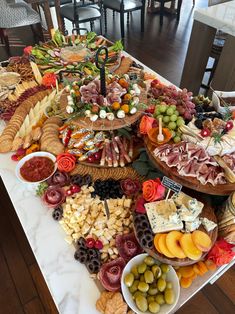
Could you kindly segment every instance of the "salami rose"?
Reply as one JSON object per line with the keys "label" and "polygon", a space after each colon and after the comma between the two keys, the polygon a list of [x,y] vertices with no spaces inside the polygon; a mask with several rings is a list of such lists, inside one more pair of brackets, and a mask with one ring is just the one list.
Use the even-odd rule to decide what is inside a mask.
{"label": "salami rose", "polygon": [[100,280],[104,288],[109,291],[117,291],[120,289],[121,283],[121,278],[122,272],[125,266],[125,262],[123,258],[121,257],[120,257],[110,262],[103,264],[100,270],[99,277],[100,275]]}
{"label": "salami rose", "polygon": [[120,184],[121,184],[121,188],[123,191],[125,195],[130,196],[135,194],[140,191],[141,186],[138,180],[126,179],[124,180],[122,180]]}
{"label": "salami rose", "polygon": [[65,172],[61,172],[57,170],[47,181],[49,185],[50,186],[54,186],[56,185],[62,187],[68,185],[69,185],[70,181],[69,175]]}
{"label": "salami rose", "polygon": [[63,172],[68,172],[72,171],[75,167],[76,161],[76,157],[73,155],[69,153],[62,153],[57,156],[57,165],[59,170]]}
{"label": "salami rose", "polygon": [[42,198],[43,201],[47,207],[51,208],[55,208],[62,204],[65,200],[65,193],[64,189],[58,186],[50,186],[45,192]]}
{"label": "salami rose", "polygon": [[142,117],[139,127],[141,135],[142,134],[147,134],[149,130],[153,128],[153,124],[156,123],[156,120],[153,118],[145,115],[145,116]]}
{"label": "salami rose", "polygon": [[132,234],[118,235],[117,235],[115,240],[117,249],[118,249],[119,255],[127,262],[132,258],[142,252],[142,250],[137,241],[135,237],[134,233],[130,233]]}
{"label": "salami rose", "polygon": [[143,196],[144,198],[147,202],[151,202],[162,199],[164,196],[165,192],[165,188],[161,183],[160,179],[158,178],[154,180],[148,180],[144,182],[142,188],[143,192]]}

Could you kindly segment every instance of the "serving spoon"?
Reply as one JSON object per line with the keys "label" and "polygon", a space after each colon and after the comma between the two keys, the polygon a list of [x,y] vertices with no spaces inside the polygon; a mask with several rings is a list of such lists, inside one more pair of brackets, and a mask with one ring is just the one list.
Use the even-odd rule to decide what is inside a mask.
{"label": "serving spoon", "polygon": [[162,132],[162,119],[160,116],[159,121],[159,132],[157,138],[158,141],[160,142],[164,141],[164,136]]}

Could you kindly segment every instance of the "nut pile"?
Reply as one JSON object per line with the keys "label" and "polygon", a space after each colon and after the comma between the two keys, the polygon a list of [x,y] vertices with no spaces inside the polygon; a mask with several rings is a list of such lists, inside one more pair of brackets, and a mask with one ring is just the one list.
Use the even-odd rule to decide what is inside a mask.
{"label": "nut pile", "polygon": [[86,237],[92,237],[98,239],[103,242],[103,247],[101,250],[101,260],[105,262],[110,259],[114,259],[117,257],[118,253],[115,243],[115,236],[119,233],[129,233],[132,228],[132,222],[131,209],[132,200],[123,196],[122,198],[114,199],[108,199],[107,201],[110,213],[109,219],[107,219],[104,206],[104,203],[98,196],[92,197],[94,190],[93,186],[82,186],[81,191],[73,196],[66,198],[66,203],[63,204],[63,217],[59,222],[66,233],[67,234],[66,241],[71,244],[77,241],[81,236]]}

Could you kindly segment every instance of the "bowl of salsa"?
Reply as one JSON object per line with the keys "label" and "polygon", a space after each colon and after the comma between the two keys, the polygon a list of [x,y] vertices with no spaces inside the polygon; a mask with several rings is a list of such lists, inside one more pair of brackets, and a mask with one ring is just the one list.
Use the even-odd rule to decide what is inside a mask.
{"label": "bowl of salsa", "polygon": [[36,152],[26,156],[20,160],[16,167],[16,175],[19,180],[25,183],[39,183],[44,181],[50,178],[54,173],[55,172],[57,167],[56,162],[56,157],[50,153],[46,152]]}

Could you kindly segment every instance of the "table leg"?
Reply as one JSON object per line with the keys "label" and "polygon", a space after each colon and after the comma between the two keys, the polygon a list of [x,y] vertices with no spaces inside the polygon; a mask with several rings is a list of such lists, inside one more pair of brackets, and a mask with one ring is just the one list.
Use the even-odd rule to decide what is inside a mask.
{"label": "table leg", "polygon": [[212,80],[212,84],[211,84],[214,90],[227,91],[234,91],[235,89],[235,58],[234,54],[235,48],[235,37],[228,34],[221,54],[219,60],[214,76]]}
{"label": "table leg", "polygon": [[60,0],[55,0],[55,9],[57,18],[58,28],[59,30],[63,32],[64,31],[64,27],[61,19],[60,12]]}
{"label": "table leg", "polygon": [[188,90],[193,92],[193,94],[197,95],[199,91],[202,81],[208,60],[212,47],[216,31],[217,30],[200,22],[195,20],[193,26],[189,44],[183,70],[180,86],[182,88],[187,88]]}

